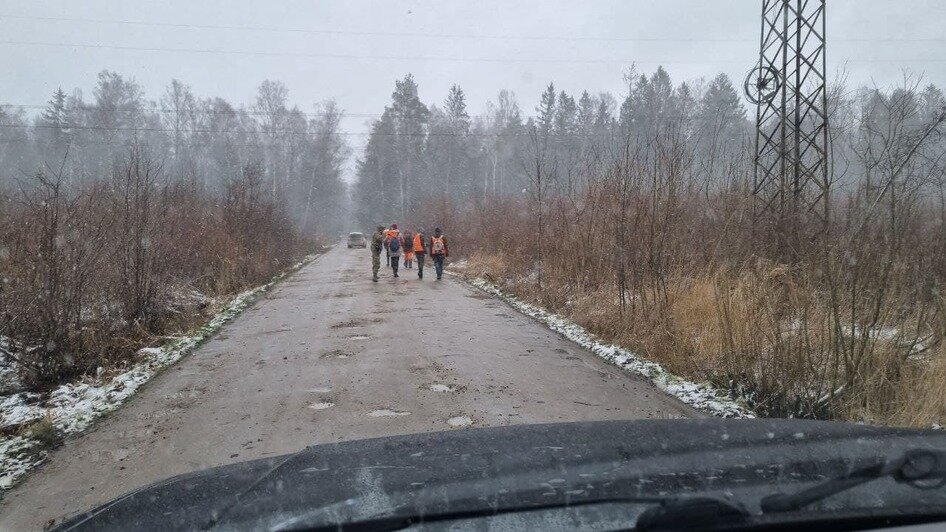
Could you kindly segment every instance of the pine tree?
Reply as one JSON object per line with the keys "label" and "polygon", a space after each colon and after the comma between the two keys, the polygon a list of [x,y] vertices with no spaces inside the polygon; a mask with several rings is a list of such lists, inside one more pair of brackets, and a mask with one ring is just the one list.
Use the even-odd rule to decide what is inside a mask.
{"label": "pine tree", "polygon": [[395,90],[392,95],[391,113],[394,123],[398,178],[398,201],[399,209],[398,216],[402,218],[409,214],[411,205],[426,190],[425,184],[420,178],[426,175],[423,165],[423,155],[430,112],[418,97],[418,86],[411,74],[407,74],[403,79],[395,82]]}
{"label": "pine tree", "polygon": [[539,106],[536,109],[537,114],[536,125],[541,137],[547,137],[553,128],[556,106],[556,96],[554,84],[550,83],[542,95]]}
{"label": "pine tree", "polygon": [[553,131],[557,134],[566,137],[573,134],[577,131],[577,116],[578,110],[575,100],[562,90],[558,97],[558,103],[556,109]]}
{"label": "pine tree", "polygon": [[596,104],[595,100],[586,89],[582,93],[578,101],[578,107],[577,118],[578,126],[583,135],[587,135],[591,133],[595,122]]}

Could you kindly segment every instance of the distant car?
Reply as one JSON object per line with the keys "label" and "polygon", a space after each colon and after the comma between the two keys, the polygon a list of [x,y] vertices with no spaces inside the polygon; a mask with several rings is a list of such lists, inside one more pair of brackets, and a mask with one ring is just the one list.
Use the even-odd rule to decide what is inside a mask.
{"label": "distant car", "polygon": [[352,232],[348,235],[347,246],[348,248],[352,248],[356,247],[367,248],[367,241],[363,233],[359,232]]}

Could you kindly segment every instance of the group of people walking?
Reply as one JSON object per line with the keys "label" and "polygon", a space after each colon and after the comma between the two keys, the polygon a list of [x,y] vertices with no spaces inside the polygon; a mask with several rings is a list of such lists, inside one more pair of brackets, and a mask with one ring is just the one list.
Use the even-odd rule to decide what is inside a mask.
{"label": "group of people walking", "polygon": [[444,266],[444,259],[449,255],[446,238],[440,228],[435,228],[433,235],[428,236],[423,228],[413,231],[406,230],[402,233],[395,222],[387,229],[379,225],[372,237],[371,247],[372,257],[373,281],[377,282],[379,278],[380,257],[383,250],[386,256],[386,266],[391,267],[395,278],[399,277],[399,268],[402,256],[405,269],[413,269],[416,262],[418,279],[423,279],[425,259],[428,255],[432,258],[437,280],[442,278]]}

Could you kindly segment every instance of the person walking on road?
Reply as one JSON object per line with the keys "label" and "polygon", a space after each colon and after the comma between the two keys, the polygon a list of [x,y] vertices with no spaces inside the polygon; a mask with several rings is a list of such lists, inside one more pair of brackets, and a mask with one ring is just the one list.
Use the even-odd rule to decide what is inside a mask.
{"label": "person walking on road", "polygon": [[408,269],[412,268],[415,255],[413,249],[413,234],[407,229],[402,236],[403,247],[404,267]]}
{"label": "person walking on road", "polygon": [[419,228],[417,232],[414,234],[412,242],[412,249],[416,258],[417,266],[418,279],[423,279],[423,272],[425,259],[427,252],[427,237],[423,228]]}
{"label": "person walking on road", "polygon": [[371,248],[372,259],[373,281],[378,283],[378,275],[380,267],[380,256],[382,249],[384,246],[384,226],[379,225],[376,230],[372,235]]}
{"label": "person walking on road", "polygon": [[445,236],[442,232],[440,228],[435,228],[434,233],[430,240],[430,253],[433,260],[438,281],[442,278],[444,266],[444,260],[448,255],[449,253]]}
{"label": "person walking on road", "polygon": [[394,278],[399,277],[398,272],[400,260],[403,244],[401,236],[397,231],[396,224],[392,224],[392,226],[394,233],[389,236],[387,240],[387,246],[390,265],[392,269]]}
{"label": "person walking on road", "polygon": [[383,234],[384,236],[384,246],[386,257],[385,264],[386,268],[390,263],[389,240],[393,237],[399,235],[396,223],[392,223],[388,229],[384,230]]}

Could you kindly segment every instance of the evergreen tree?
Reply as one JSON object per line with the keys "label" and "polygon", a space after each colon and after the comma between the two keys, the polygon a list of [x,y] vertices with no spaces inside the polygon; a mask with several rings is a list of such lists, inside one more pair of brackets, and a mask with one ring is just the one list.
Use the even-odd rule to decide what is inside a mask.
{"label": "evergreen tree", "polygon": [[556,134],[561,135],[566,141],[568,136],[572,135],[577,132],[578,128],[577,116],[578,110],[575,100],[563,91],[559,95],[555,115],[553,130]]}
{"label": "evergreen tree", "polygon": [[554,123],[556,107],[556,96],[554,84],[550,83],[542,95],[539,106],[536,109],[537,114],[536,121],[536,126],[540,134],[543,138],[547,137],[552,131]]}
{"label": "evergreen tree", "polygon": [[407,74],[402,80],[396,81],[392,99],[391,111],[394,124],[398,180],[397,198],[398,202],[398,217],[403,218],[409,214],[413,203],[417,203],[419,196],[423,194],[427,188],[422,179],[425,174],[423,155],[430,112],[418,97],[418,86],[411,74]]}
{"label": "evergreen tree", "polygon": [[453,84],[444,103],[444,109],[432,108],[429,137],[427,147],[427,158],[432,172],[429,177],[431,186],[446,192],[454,198],[465,198],[471,195],[476,185],[475,180],[474,160],[477,150],[470,133],[471,124],[469,115],[466,109],[465,96],[461,88]]}

